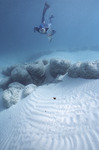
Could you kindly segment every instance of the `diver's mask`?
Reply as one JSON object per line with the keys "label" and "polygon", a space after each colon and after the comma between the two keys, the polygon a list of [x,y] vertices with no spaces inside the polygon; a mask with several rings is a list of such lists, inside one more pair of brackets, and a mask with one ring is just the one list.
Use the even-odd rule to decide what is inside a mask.
{"label": "diver's mask", "polygon": [[40,28],[39,31],[41,34],[45,34],[46,33],[46,29],[44,28]]}

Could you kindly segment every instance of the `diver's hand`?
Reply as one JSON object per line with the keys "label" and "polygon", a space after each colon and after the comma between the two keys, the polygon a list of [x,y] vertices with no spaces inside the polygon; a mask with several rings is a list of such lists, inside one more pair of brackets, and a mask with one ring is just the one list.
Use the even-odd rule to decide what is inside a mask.
{"label": "diver's hand", "polygon": [[50,42],[51,42],[53,38],[51,37],[53,36],[48,36],[49,43]]}
{"label": "diver's hand", "polygon": [[36,32],[36,27],[34,27],[34,32]]}

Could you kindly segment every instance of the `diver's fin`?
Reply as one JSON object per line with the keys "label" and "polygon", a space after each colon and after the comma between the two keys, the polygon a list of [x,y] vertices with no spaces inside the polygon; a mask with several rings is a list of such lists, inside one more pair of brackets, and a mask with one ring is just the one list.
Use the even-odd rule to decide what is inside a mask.
{"label": "diver's fin", "polygon": [[50,6],[46,1],[45,4],[46,9],[50,8]]}
{"label": "diver's fin", "polygon": [[48,18],[51,19],[55,17],[52,15]]}

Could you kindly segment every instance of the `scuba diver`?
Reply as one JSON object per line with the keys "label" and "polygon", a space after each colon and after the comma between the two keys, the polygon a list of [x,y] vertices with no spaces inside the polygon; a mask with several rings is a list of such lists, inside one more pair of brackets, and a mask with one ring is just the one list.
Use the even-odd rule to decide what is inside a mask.
{"label": "scuba diver", "polygon": [[51,28],[52,20],[54,17],[52,14],[49,18],[49,22],[47,25],[45,22],[45,16],[46,12],[50,7],[50,5],[45,2],[44,9],[43,10],[41,23],[39,27],[34,27],[34,32],[36,32],[36,31],[40,33],[41,34],[47,34],[49,41],[53,40],[52,39],[52,36],[57,32]]}

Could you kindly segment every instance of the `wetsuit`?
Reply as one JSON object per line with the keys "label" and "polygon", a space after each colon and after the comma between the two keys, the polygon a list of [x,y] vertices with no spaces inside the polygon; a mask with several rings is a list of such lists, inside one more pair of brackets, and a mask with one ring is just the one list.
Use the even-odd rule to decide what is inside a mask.
{"label": "wetsuit", "polygon": [[51,15],[49,18],[49,24],[46,24],[45,21],[45,17],[46,11],[50,8],[50,4],[49,6],[45,1],[45,3],[42,15],[41,23],[39,27],[34,27],[34,32],[36,32],[36,31],[42,34],[47,34],[48,36],[48,37],[53,35],[53,33],[54,35],[56,31],[51,29],[52,18],[55,16]]}

